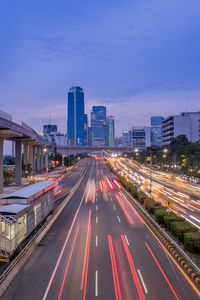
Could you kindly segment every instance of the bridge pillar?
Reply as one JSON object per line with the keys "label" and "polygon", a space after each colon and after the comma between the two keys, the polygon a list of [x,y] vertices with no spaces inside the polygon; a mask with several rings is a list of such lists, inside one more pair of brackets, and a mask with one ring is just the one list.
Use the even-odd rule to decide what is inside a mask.
{"label": "bridge pillar", "polygon": [[33,148],[33,164],[32,166],[33,172],[34,175],[36,171],[36,150],[35,152],[36,147],[34,145]]}
{"label": "bridge pillar", "polygon": [[31,163],[31,167],[33,171],[33,146],[31,145],[29,145],[29,154],[28,152],[29,156],[29,160],[28,158],[30,165]]}
{"label": "bridge pillar", "polygon": [[45,153],[45,168],[47,172],[48,164],[48,153]]}
{"label": "bridge pillar", "polygon": [[41,147],[37,146],[37,171],[40,171],[41,169]]}
{"label": "bridge pillar", "polygon": [[44,168],[44,149],[42,146],[40,149],[40,167],[42,171]]}
{"label": "bridge pillar", "polygon": [[24,143],[24,161],[25,171],[28,163],[28,144]]}
{"label": "bridge pillar", "polygon": [[16,145],[15,162],[15,180],[16,184],[20,185],[21,183],[22,185],[22,164],[21,147],[21,141],[16,141]]}
{"label": "bridge pillar", "polygon": [[3,191],[3,184],[4,180],[3,173],[3,150],[4,138],[0,137],[0,193],[4,192]]}

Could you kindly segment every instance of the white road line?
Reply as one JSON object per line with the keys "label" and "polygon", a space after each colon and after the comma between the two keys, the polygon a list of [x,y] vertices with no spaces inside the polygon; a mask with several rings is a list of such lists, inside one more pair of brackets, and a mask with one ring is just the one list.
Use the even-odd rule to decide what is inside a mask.
{"label": "white road line", "polygon": [[128,239],[126,235],[125,234],[125,239],[128,246],[130,245]]}
{"label": "white road line", "polygon": [[98,296],[98,272],[96,269],[95,274],[95,296]]}
{"label": "white road line", "polygon": [[147,295],[148,291],[144,282],[143,278],[139,269],[137,270],[141,281],[145,292]]}
{"label": "white road line", "polygon": [[96,212],[98,209],[98,205],[96,205]]}
{"label": "white road line", "polygon": [[112,197],[110,200],[113,201]]}
{"label": "white road line", "polygon": [[200,220],[193,216],[194,215],[189,215],[191,218],[200,223]]}
{"label": "white road line", "polygon": [[[57,262],[54,268],[54,270],[51,276],[47,287],[43,297],[42,300],[46,300],[47,298],[47,296],[51,287],[51,285],[54,279],[54,277],[57,271],[57,269],[60,263],[60,261],[62,257],[64,251],[66,247],[68,239],[65,240],[66,244],[64,243],[62,250],[60,254]],[[86,194],[87,187],[85,190],[80,202],[79,206],[78,207],[77,214],[74,220],[74,223],[71,224],[71,227],[69,233],[68,233],[70,238],[71,232],[72,230],[78,214],[80,210],[81,206],[83,202],[83,200]],[[87,186],[90,180],[93,168],[93,163],[91,169],[86,185]]]}
{"label": "white road line", "polygon": [[118,215],[117,217],[120,224],[121,222],[121,221]]}
{"label": "white road line", "polygon": [[98,244],[98,236],[96,234],[96,244],[95,242],[97,248]]}
{"label": "white road line", "polygon": [[96,223],[98,223],[98,217],[96,217]]}
{"label": "white road line", "polygon": [[113,207],[115,211],[116,209],[116,208],[114,204]]}
{"label": "white road line", "polygon": [[98,198],[96,198],[96,201],[98,201]]}

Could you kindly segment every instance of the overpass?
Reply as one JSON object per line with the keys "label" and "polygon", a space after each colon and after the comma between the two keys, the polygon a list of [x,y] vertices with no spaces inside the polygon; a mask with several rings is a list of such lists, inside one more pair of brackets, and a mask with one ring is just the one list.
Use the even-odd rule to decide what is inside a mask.
{"label": "overpass", "polygon": [[44,140],[41,136],[36,133],[33,129],[23,122],[20,125],[12,121],[12,116],[0,110],[0,194],[3,190],[3,154],[4,140],[9,140],[15,142],[15,176],[16,184],[21,184],[22,180],[22,145],[23,143],[24,163],[25,167],[29,163],[31,164],[33,172],[43,169],[48,166],[48,149],[52,149],[52,145],[48,142]]}
{"label": "overpass", "polygon": [[[15,178],[16,184],[22,184],[22,150],[23,148],[24,159],[24,163],[25,169],[29,163],[31,165],[33,174],[38,171],[48,168],[48,152],[52,151],[54,148],[51,143],[45,140],[39,135],[29,126],[23,122],[20,125],[12,121],[12,116],[0,110],[0,194],[3,190],[3,149],[5,140],[9,140],[15,142]],[[132,147],[109,147],[103,146],[99,147],[95,146],[68,146],[56,145],[57,152],[64,155],[87,153],[103,151],[124,152],[131,152],[135,149]]]}
{"label": "overpass", "polygon": [[73,154],[88,153],[93,152],[108,151],[115,152],[133,152],[135,148],[133,147],[117,147],[99,146],[71,146],[57,145],[57,152],[61,154],[68,155]]}

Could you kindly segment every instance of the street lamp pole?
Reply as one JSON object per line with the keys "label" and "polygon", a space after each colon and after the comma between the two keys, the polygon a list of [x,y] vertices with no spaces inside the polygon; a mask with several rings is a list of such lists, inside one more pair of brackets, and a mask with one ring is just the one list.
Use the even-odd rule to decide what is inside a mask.
{"label": "street lamp pole", "polygon": [[152,150],[150,146],[150,201],[152,197]]}

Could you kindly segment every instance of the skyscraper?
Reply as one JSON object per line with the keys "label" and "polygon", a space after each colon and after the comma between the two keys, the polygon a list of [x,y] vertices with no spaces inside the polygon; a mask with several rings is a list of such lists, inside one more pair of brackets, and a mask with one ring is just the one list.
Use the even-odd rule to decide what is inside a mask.
{"label": "skyscraper", "polygon": [[47,124],[45,125],[43,125],[43,132],[44,136],[45,134],[49,134],[53,132],[57,132],[57,125]]}
{"label": "skyscraper", "polygon": [[68,96],[68,121],[67,125],[68,131],[68,136],[69,144],[72,145],[80,145],[80,146],[84,145],[84,93],[82,88],[80,87],[72,87],[69,89]]}
{"label": "skyscraper", "polygon": [[88,115],[86,114],[84,114],[84,145],[88,145]]}
{"label": "skyscraper", "polygon": [[91,121],[92,139],[92,145],[98,146],[102,146],[106,145],[106,107],[104,106],[93,106],[92,108],[91,117]]}
{"label": "skyscraper", "polygon": [[161,116],[152,116],[151,119],[151,145],[157,147],[161,147],[162,145],[162,121],[165,119]]}
{"label": "skyscraper", "polygon": [[106,128],[107,126],[106,130],[107,134],[106,135],[106,145],[110,147],[113,147],[114,145],[115,135],[114,120],[114,116],[108,116],[106,119]]}

